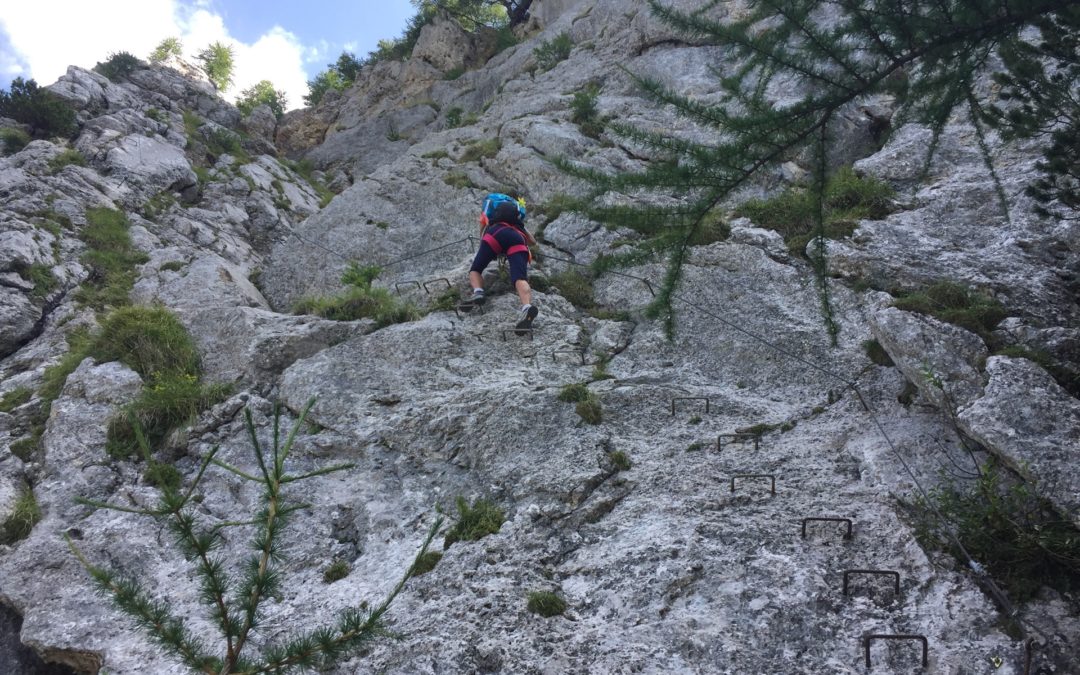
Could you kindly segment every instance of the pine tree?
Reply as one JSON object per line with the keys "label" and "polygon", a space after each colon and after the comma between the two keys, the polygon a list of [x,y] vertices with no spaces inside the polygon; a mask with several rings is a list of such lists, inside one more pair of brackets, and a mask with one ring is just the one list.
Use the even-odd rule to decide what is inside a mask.
{"label": "pine tree", "polygon": [[[591,182],[594,191],[577,207],[596,221],[630,227],[645,236],[634,252],[598,261],[598,268],[638,263],[661,251],[668,256],[667,274],[651,308],[652,316],[664,318],[669,335],[674,328],[672,301],[687,251],[700,229],[716,218],[718,207],[765,169],[811,150],[814,161],[811,209],[820,234],[823,230],[823,203],[831,122],[875,94],[894,93],[901,104],[892,121],[893,129],[909,121],[928,124],[933,134],[927,153],[927,166],[950,115],[963,108],[977,131],[987,167],[1003,197],[984,139],[988,120],[1006,120],[1017,135],[1053,130],[1058,140],[1043,162],[1048,181],[1033,188],[1047,200],[1070,204],[1077,178],[1076,51],[1077,1],[1044,0],[766,0],[739,3],[740,12],[724,12],[731,3],[711,0],[694,12],[679,11],[654,0],[649,0],[650,9],[663,21],[696,43],[723,47],[725,76],[718,75],[722,98],[717,104],[705,104],[671,90],[655,79],[633,76],[646,97],[669,106],[714,136],[711,144],[613,122],[607,129],[661,158],[640,172],[609,175],[564,161],[562,168]],[[1005,58],[1007,91],[1022,104],[995,117],[977,98],[975,88],[999,49]],[[824,237],[818,236],[813,256],[827,326],[835,340],[824,255]],[[771,86],[802,92],[798,100],[780,105],[771,100]],[[1043,67],[1043,58],[1056,63],[1042,72],[1046,87],[1031,85],[1025,74]],[[1028,46],[1024,31],[1034,26],[1042,32],[1042,46]],[[1071,123],[1062,128],[1054,104],[1071,110]]]}
{"label": "pine tree", "polygon": [[250,114],[258,106],[264,104],[268,105],[276,118],[280,119],[284,113],[284,108],[287,103],[287,97],[283,91],[275,89],[272,82],[268,80],[263,80],[242,91],[236,102],[236,106],[245,116]]}
{"label": "pine tree", "polygon": [[220,42],[214,42],[198,54],[196,58],[202,65],[200,65],[210,81],[218,91],[226,91],[233,83],[233,77],[235,65],[235,57],[233,47]]}
{"label": "pine tree", "polygon": [[[148,637],[193,672],[211,675],[302,672],[336,663],[386,634],[381,620],[414,571],[443,522],[437,518],[412,564],[392,591],[373,609],[350,609],[339,616],[333,625],[312,629],[306,627],[296,635],[256,655],[249,639],[261,622],[263,601],[279,593],[283,581],[277,568],[281,552],[278,540],[292,513],[308,507],[285,496],[285,488],[294,483],[350,468],[351,464],[329,466],[297,475],[285,471],[286,461],[314,400],[307,404],[283,442],[280,435],[280,409],[275,407],[272,448],[264,449],[257,436],[250,411],[245,409],[246,426],[254,449],[256,468],[248,471],[216,459],[216,446],[202,461],[190,486],[182,490],[171,481],[157,481],[163,493],[156,508],[140,509],[89,500],[79,500],[89,506],[145,516],[170,533],[186,559],[192,563],[200,585],[200,599],[220,634],[220,648],[216,651],[188,630],[183,620],[174,614],[167,600],[153,597],[137,577],[95,565],[68,539],[70,549],[91,575],[98,590],[135,621]],[[239,478],[262,485],[262,510],[252,518],[204,525],[196,503],[196,493],[211,463]],[[254,527],[250,558],[235,565],[219,553],[224,543],[223,528]],[[143,435],[136,425],[136,432],[150,475],[161,475],[173,467],[155,462]]]}

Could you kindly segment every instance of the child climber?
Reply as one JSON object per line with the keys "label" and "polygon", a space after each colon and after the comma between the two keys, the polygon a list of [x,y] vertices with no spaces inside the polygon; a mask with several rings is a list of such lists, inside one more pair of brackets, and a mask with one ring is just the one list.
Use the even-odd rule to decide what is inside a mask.
{"label": "child climber", "polygon": [[527,279],[527,267],[532,257],[527,244],[535,244],[535,240],[524,228],[525,211],[524,204],[502,193],[492,193],[485,199],[480,218],[481,242],[469,272],[469,278],[473,291],[471,302],[477,305],[484,304],[483,272],[487,265],[499,255],[505,255],[508,260],[511,280],[522,304],[516,330],[530,329],[539,309],[531,304],[531,288]]}

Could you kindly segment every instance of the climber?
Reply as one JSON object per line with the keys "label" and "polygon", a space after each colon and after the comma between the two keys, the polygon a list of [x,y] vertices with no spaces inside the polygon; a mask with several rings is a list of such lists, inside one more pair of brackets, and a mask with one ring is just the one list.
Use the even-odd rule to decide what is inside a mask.
{"label": "climber", "polygon": [[531,302],[531,288],[527,279],[527,267],[532,255],[527,244],[536,244],[535,240],[526,230],[524,225],[525,213],[524,202],[500,193],[488,194],[484,202],[480,218],[481,242],[469,272],[469,280],[473,290],[472,297],[466,304],[481,305],[485,302],[482,274],[487,265],[499,255],[505,255],[508,261],[511,281],[521,301],[520,318],[515,327],[522,334],[530,328],[539,311]]}

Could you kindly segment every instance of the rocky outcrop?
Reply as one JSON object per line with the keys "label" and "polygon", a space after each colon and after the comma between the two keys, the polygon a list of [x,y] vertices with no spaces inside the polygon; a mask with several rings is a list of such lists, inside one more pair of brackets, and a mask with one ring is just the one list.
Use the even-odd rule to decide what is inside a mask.
{"label": "rocky outcrop", "polygon": [[[298,474],[346,464],[290,494],[302,502],[280,543],[285,593],[268,601],[253,647],[261,648],[385,595],[408,566],[438,509],[453,516],[457,497],[491,499],[508,516],[496,535],[447,547],[434,570],[410,579],[388,616],[399,641],[381,642],[329,672],[855,672],[863,668],[861,635],[915,632],[928,637],[933,670],[960,673],[991,656],[1018,673],[1025,655],[967,569],[920,547],[901,502],[938,480],[944,453],[973,437],[1076,520],[1077,403],[1028,360],[992,356],[980,338],[954,326],[891,307],[888,294],[854,289],[848,280],[904,289],[946,276],[991,291],[1012,315],[994,334],[1005,344],[1075,346],[1075,299],[1069,296],[1076,226],[1035,220],[1022,191],[1036,148],[990,140],[1013,212],[1006,223],[964,123],[953,122],[928,180],[919,177],[926,131],[903,126],[878,153],[858,110],[840,126],[845,156],[897,188],[899,210],[882,221],[864,221],[851,239],[829,242],[831,317],[841,328],[835,346],[824,328],[817,275],[772,232],[735,220],[730,239],[691,248],[676,297],[675,337],[643,315],[665,271],[661,259],[591,280],[596,308],[575,307],[561,273],[621,249],[638,235],[627,227],[610,230],[573,213],[542,215],[554,196],[582,189],[552,164],[561,155],[600,171],[641,168],[646,157],[619,137],[587,137],[569,117],[572,93],[597,82],[599,114],[703,139],[705,132],[645,103],[623,69],[656,76],[701,101],[719,95],[712,69],[723,55],[674,34],[643,7],[625,0],[536,0],[523,42],[491,57],[446,22],[432,24],[411,60],[370,67],[349,91],[329,94],[315,110],[288,114],[275,129],[277,150],[314,161],[344,190],[324,206],[315,190],[264,148],[271,125],[262,113],[244,120],[208,87],[167,68],[141,68],[119,84],[75,67],[53,88],[80,107],[79,147],[88,164],[51,171],[62,145],[40,140],[0,162],[0,291],[29,307],[39,334],[12,331],[14,353],[0,359],[1,392],[39,388],[46,368],[66,350],[65,334],[95,320],[68,292],[86,279],[81,236],[88,207],[121,207],[146,262],[138,267],[132,301],[169,307],[193,334],[208,380],[231,383],[235,394],[172,435],[167,458],[190,480],[209,451],[241,471],[257,471],[242,411],[250,411],[258,438],[271,442],[275,402],[284,403],[283,429],[312,401],[287,467]],[[0,516],[22,485],[32,485],[45,517],[28,538],[0,550],[0,597],[24,614],[21,639],[53,660],[118,674],[181,672],[103,599],[66,546],[65,534],[90,558],[145,578],[208,644],[217,646],[191,571],[169,538],[131,512],[91,510],[76,496],[147,508],[158,498],[138,462],[110,458],[104,450],[109,419],[140,392],[143,380],[125,366],[84,361],[68,380],[44,427],[42,448],[20,458],[9,444],[32,437],[36,397],[0,415]],[[527,197],[534,231],[544,228],[534,275],[550,282],[533,296],[541,312],[532,335],[510,333],[518,303],[494,265],[488,272],[489,300],[482,313],[434,308],[445,288],[464,293],[480,199],[496,188]],[[376,283],[425,309],[420,319],[376,329],[374,321],[336,322],[285,313],[301,295],[338,293],[347,263],[382,266]],[[1080,629],[1075,597],[1047,592],[1021,610],[1047,634],[1041,665],[1069,673]],[[200,485],[197,516],[212,528],[248,517],[261,503],[257,485],[212,465]],[[541,73],[532,50],[565,31],[576,43],[568,59]],[[558,395],[569,384],[584,384],[601,405],[599,424],[589,423]],[[249,550],[250,528],[229,526],[219,553],[233,575]],[[565,615],[544,620],[525,607],[531,591],[557,591],[570,605]],[[918,654],[875,648],[875,671],[907,673]],[[807,170],[797,157],[748,190],[762,194]],[[896,569],[901,588],[856,574],[843,594],[843,569]],[[46,265],[56,284],[42,299],[19,269]],[[889,351],[896,368],[871,364],[862,343],[873,336]],[[328,585],[322,572],[337,559],[352,571]],[[259,139],[229,153],[241,122]],[[837,524],[801,521],[816,516],[851,518],[853,538]],[[922,393],[906,406],[897,397],[912,382]],[[0,325],[23,326],[13,308]]]}

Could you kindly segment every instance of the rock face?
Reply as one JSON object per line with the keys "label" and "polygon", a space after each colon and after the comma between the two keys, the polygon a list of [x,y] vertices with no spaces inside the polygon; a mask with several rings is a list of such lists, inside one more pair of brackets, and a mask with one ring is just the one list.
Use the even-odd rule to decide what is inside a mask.
{"label": "rock face", "polygon": [[[1080,526],[1079,403],[1028,359],[993,355],[981,338],[956,326],[892,307],[890,295],[862,287],[912,288],[944,277],[977,286],[999,298],[1010,315],[993,334],[1000,344],[1042,349],[1063,362],[1080,349],[1074,281],[1080,237],[1076,223],[1038,221],[1022,193],[1040,149],[989,138],[1012,212],[1005,220],[966,123],[955,119],[926,181],[920,175],[927,131],[904,125],[878,151],[855,116],[838,127],[844,159],[895,186],[902,209],[827,246],[836,344],[825,331],[815,271],[772,231],[734,220],[729,239],[691,248],[676,296],[676,335],[644,316],[665,271],[660,259],[592,279],[593,308],[577,307],[565,272],[619,250],[638,234],[541,207],[582,189],[552,163],[565,156],[599,171],[639,169],[646,159],[617,137],[587,137],[571,120],[571,96],[589,83],[600,84],[599,114],[647,128],[670,129],[706,140],[703,131],[645,103],[625,71],[651,75],[702,101],[720,95],[713,71],[724,55],[676,35],[641,4],[624,0],[535,0],[522,42],[497,53],[444,18],[425,29],[411,60],[368,67],[353,87],[272,124],[263,110],[245,118],[204,84],[166,68],[139,68],[120,83],[74,66],[52,89],[79,108],[80,130],[74,142],[87,166],[49,167],[65,147],[40,139],[0,162],[0,399],[21,388],[32,395],[0,414],[0,518],[29,484],[43,515],[28,537],[0,549],[0,602],[24,616],[18,639],[46,660],[85,673],[184,673],[100,595],[64,540],[66,535],[88,559],[143,578],[215,653],[222,651],[193,572],[164,529],[131,512],[157,503],[142,462],[112,458],[104,451],[109,420],[144,390],[143,378],[119,363],[82,362],[42,417],[42,386],[76,328],[96,326],[95,312],[78,304],[75,290],[87,280],[87,210],[102,207],[124,210],[133,243],[147,258],[137,269],[131,302],[166,306],[193,335],[207,381],[230,383],[234,394],[181,427],[156,454],[191,481],[208,453],[246,473],[259,472],[243,417],[249,411],[261,444],[273,443],[275,403],[284,404],[280,427],[287,431],[310,402],[286,468],[297,476],[336,464],[343,470],[287,485],[287,496],[301,503],[281,538],[283,592],[268,600],[250,647],[262,650],[301,630],[327,625],[344,609],[379,603],[408,568],[438,509],[455,520],[457,498],[490,500],[506,515],[497,534],[448,546],[433,570],[409,579],[387,617],[401,640],[378,642],[331,673],[856,673],[865,671],[862,635],[885,633],[925,635],[933,672],[961,674],[1000,658],[1002,674],[1024,672],[1024,643],[1002,629],[998,611],[970,569],[918,544],[916,524],[903,507],[974,439]],[[481,198],[499,188],[527,197],[532,231],[544,230],[533,274],[540,313],[532,335],[513,335],[518,301],[495,265],[487,271],[488,302],[481,313],[440,310],[439,295],[465,292]],[[337,294],[351,262],[383,268],[375,284],[419,308],[420,319],[379,328],[373,320],[338,322],[287,313],[302,296]],[[196,518],[226,533],[218,553],[232,577],[241,578],[255,528],[235,525],[260,509],[259,486],[213,464],[198,487]],[[1080,600],[1048,589],[1018,608],[1048,639],[1036,658],[1046,672],[1077,672]],[[874,673],[912,673],[920,652],[873,643]],[[325,205],[317,188],[273,154],[309,159],[340,192]],[[565,31],[576,44],[568,59],[542,73],[533,50]],[[527,608],[529,593],[553,591],[568,602],[565,614],[545,619]],[[600,406],[592,418],[559,397],[570,384],[584,385]],[[762,190],[806,172],[797,157],[753,188]],[[874,337],[896,366],[873,365],[863,346]],[[348,564],[348,576],[329,585],[322,576],[335,560]],[[109,501],[129,511],[93,510],[75,498]],[[900,579],[857,571],[894,570]]]}

